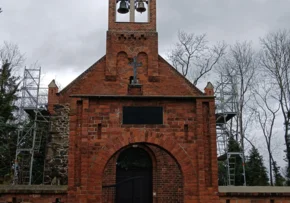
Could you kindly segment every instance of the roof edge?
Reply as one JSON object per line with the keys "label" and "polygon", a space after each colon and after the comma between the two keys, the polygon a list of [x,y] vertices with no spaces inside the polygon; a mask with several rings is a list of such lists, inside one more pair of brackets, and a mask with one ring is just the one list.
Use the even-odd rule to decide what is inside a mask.
{"label": "roof edge", "polygon": [[104,55],[104,56],[100,58],[100,59],[93,64],[87,69],[76,78],[63,89],[58,93],[61,94],[65,92],[76,82],[81,78],[87,73],[96,65],[101,62],[106,58],[106,55]]}
{"label": "roof edge", "polygon": [[175,71],[179,77],[181,77],[192,87],[198,92],[202,95],[205,95],[205,93],[203,92],[198,88],[194,85],[185,77],[179,72],[166,60],[160,55],[157,56],[159,56],[159,60],[160,59],[163,61]]}
{"label": "roof edge", "polygon": [[130,99],[181,99],[185,100],[200,99],[212,99],[216,98],[214,96],[202,95],[191,96],[191,95],[186,96],[178,95],[99,95],[81,94],[72,94],[74,95],[70,95],[70,97],[85,98],[111,98]]}

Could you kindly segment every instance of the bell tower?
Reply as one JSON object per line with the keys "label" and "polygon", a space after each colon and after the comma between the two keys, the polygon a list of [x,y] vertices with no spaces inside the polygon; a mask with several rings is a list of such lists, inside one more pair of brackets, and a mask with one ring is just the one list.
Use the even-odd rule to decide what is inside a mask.
{"label": "bell tower", "polygon": [[[122,64],[127,67],[134,57],[137,57],[137,60],[143,64],[141,77],[143,81],[147,80],[146,82],[159,82],[158,71],[158,35],[156,29],[156,0],[109,0],[109,22],[107,34],[106,57],[106,68],[105,75],[107,81],[118,81],[118,73],[122,67],[118,64],[122,63],[117,59],[122,57],[123,61]],[[138,22],[135,20],[136,15],[147,15],[147,22]],[[117,16],[128,15],[129,13],[129,21],[127,22],[117,21]]]}

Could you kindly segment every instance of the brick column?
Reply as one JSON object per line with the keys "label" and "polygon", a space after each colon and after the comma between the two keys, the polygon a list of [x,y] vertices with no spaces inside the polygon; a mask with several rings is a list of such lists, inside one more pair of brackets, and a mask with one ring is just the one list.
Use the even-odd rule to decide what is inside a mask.
{"label": "brick column", "polygon": [[58,95],[57,97],[58,89],[58,88],[55,82],[55,80],[52,80],[50,84],[48,86],[48,110],[50,114],[54,114],[54,109],[53,105],[58,104],[59,102]]}

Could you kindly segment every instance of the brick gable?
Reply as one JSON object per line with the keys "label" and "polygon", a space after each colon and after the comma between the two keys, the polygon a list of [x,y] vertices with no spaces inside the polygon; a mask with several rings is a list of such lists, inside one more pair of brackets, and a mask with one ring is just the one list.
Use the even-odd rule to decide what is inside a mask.
{"label": "brick gable", "polygon": [[[59,94],[62,102],[66,101],[70,95],[117,95],[121,96],[128,95],[128,91],[129,79],[133,74],[133,68],[126,63],[122,62],[125,59],[120,59],[121,62],[119,64],[116,81],[107,81],[105,75],[106,57],[104,56],[97,62],[88,69],[77,78],[60,92]],[[204,95],[200,90],[193,85],[160,56],[159,57],[158,63],[159,65],[159,74],[158,81],[151,82],[146,71],[146,62],[142,62],[145,66],[140,67],[138,70],[138,76],[139,82],[143,88],[143,96],[154,96],[158,95],[171,96],[200,96]]]}

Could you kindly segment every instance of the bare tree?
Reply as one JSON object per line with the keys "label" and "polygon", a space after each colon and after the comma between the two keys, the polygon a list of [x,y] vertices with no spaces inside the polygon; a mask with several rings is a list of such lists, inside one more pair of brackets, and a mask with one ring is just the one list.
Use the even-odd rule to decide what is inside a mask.
{"label": "bare tree", "polygon": [[187,33],[183,31],[178,31],[178,41],[168,55],[169,60],[170,60],[175,68],[184,76],[191,80],[194,85],[196,85],[200,79],[206,75],[216,66],[218,62],[225,53],[226,46],[224,43],[220,43],[215,46],[211,47],[208,44],[205,34],[200,35],[196,35],[193,33]]}
{"label": "bare tree", "polygon": [[2,13],[2,8],[0,8],[0,13]]}
{"label": "bare tree", "polygon": [[257,84],[256,88],[253,95],[255,99],[255,101],[253,109],[255,113],[255,116],[261,129],[263,135],[265,139],[268,154],[269,162],[269,167],[270,183],[272,187],[274,185],[273,180],[273,171],[272,166],[276,165],[275,164],[275,161],[272,152],[272,140],[274,132],[274,126],[278,113],[280,109],[280,104],[276,105],[275,106],[275,101],[273,101],[273,85],[270,83],[264,82],[266,81],[261,78],[260,83],[260,85]]}
{"label": "bare tree", "polygon": [[260,60],[261,66],[269,80],[274,85],[274,89],[276,89],[275,96],[276,101],[278,101],[280,105],[284,120],[285,128],[284,138],[285,138],[287,158],[288,164],[288,185],[290,182],[290,143],[289,126],[290,94],[290,77],[289,73],[290,69],[290,32],[285,30],[280,30],[280,31],[269,33],[268,35],[261,39],[262,50]]}
{"label": "bare tree", "polygon": [[[246,42],[241,43],[237,42],[235,45],[231,46],[228,54],[224,58],[219,68],[219,74],[223,75],[231,81],[225,81],[233,84],[236,96],[235,103],[233,104],[232,111],[237,113],[235,121],[231,123],[231,132],[236,133],[236,140],[239,140],[243,151],[245,146],[244,143],[246,131],[251,121],[253,113],[249,107],[249,102],[251,98],[251,89],[254,83],[255,70],[256,64],[256,56],[254,52],[250,43]],[[245,139],[250,142],[249,138]]]}
{"label": "bare tree", "polygon": [[[7,64],[9,64],[9,69],[11,72],[11,73],[13,76],[18,78],[18,82],[20,85],[21,79],[21,77],[23,66],[25,59],[24,55],[21,53],[19,48],[18,45],[17,45],[13,43],[4,41],[2,45],[0,45],[0,65]],[[13,104],[19,106],[19,100],[15,100]]]}
{"label": "bare tree", "polygon": [[24,54],[23,56],[20,51],[18,45],[12,43],[6,42],[4,42],[2,46],[0,44],[0,62],[1,64],[5,64],[6,62],[10,64],[10,68],[13,69],[20,68],[23,64],[25,60]]}

